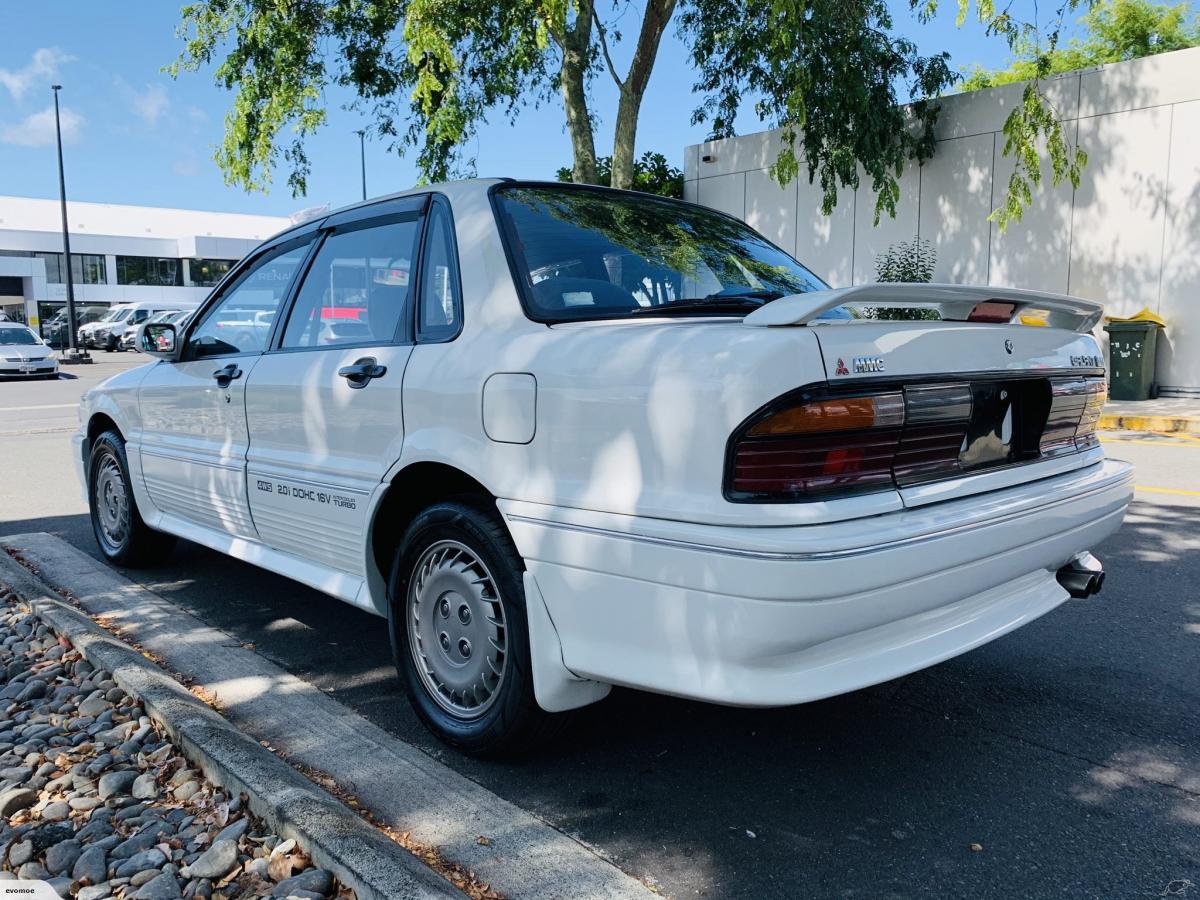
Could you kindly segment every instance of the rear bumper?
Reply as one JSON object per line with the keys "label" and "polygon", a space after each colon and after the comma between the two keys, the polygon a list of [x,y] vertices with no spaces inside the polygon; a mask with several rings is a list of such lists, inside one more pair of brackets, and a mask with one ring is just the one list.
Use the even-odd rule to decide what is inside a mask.
{"label": "rear bumper", "polygon": [[1126,463],[1104,461],[1080,470],[999,491],[854,521],[815,526],[757,527],[703,526],[499,501],[515,541],[543,595],[570,671],[589,679],[728,704],[758,706],[788,705],[842,693],[909,673],[974,648],[1040,616],[1068,598],[1054,573],[1076,554],[1094,546],[1118,528],[1132,496],[1132,469]]}

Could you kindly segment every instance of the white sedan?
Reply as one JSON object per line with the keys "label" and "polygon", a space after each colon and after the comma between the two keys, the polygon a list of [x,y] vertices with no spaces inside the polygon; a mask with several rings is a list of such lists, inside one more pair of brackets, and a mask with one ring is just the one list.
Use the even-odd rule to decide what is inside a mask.
{"label": "white sedan", "polygon": [[[743,223],[707,208],[640,194],[564,184],[474,181],[432,186],[347,208],[276,235],[238,265],[186,326],[142,325],[137,346],[158,361],[118,375],[84,395],[75,451],[100,549],[117,565],[156,563],[180,536],[275,571],[380,616],[414,707],[437,736],[469,752],[513,751],[543,739],[569,710],[604,698],[613,684],[732,705],[773,706],[816,700],[901,676],[986,643],[1101,585],[1104,571],[1087,551],[1119,527],[1133,491],[1130,466],[1106,459],[1094,433],[1104,398],[1104,363],[1093,333],[1100,307],[1074,298],[989,287],[869,285],[835,291]],[[221,321],[246,308],[272,312],[268,330],[243,347]],[[920,309],[924,318],[894,320],[894,308]]]}
{"label": "white sedan", "polygon": [[54,352],[33,330],[22,324],[0,320],[0,377],[11,377],[56,378],[58,374],[59,362]]}

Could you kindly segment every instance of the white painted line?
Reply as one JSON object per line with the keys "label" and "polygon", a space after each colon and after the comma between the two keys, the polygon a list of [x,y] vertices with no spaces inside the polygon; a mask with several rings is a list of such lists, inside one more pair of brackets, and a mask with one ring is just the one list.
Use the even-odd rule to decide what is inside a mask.
{"label": "white painted line", "polygon": [[0,413],[7,412],[38,411],[42,410],[65,409],[74,409],[78,407],[79,403],[72,403],[68,404],[56,404],[32,406],[0,407]]}

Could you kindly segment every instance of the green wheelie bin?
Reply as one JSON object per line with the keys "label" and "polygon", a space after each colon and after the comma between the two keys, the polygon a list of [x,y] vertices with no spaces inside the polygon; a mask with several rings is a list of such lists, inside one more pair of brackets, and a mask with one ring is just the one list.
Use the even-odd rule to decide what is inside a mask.
{"label": "green wheelie bin", "polygon": [[1137,315],[1128,319],[1120,319],[1109,317],[1104,327],[1109,336],[1109,397],[1114,400],[1149,400],[1157,394],[1157,386],[1154,381],[1157,339],[1163,320],[1146,309]]}

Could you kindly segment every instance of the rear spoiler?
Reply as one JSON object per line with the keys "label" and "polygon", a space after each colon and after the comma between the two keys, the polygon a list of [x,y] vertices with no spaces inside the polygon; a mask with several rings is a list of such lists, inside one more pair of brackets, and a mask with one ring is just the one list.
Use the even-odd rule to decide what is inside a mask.
{"label": "rear spoiler", "polygon": [[1069,296],[1035,291],[1000,287],[913,283],[874,283],[845,288],[792,295],[770,302],[746,316],[742,323],[752,326],[796,326],[809,324],[824,313],[841,306],[896,308],[928,308],[936,310],[943,320],[1045,325],[1089,334],[1100,320],[1104,308],[1099,303]]}

